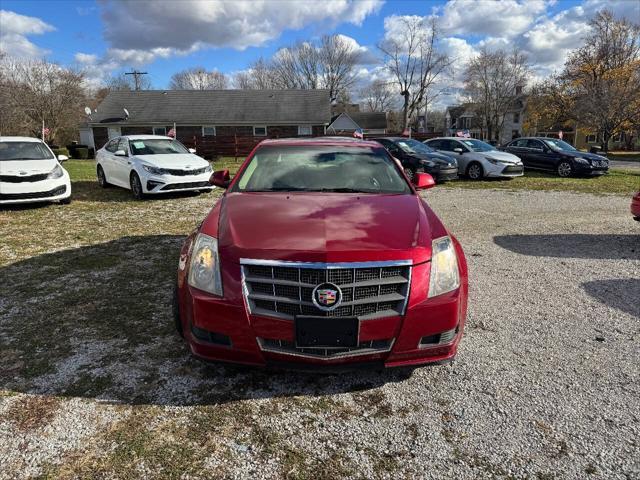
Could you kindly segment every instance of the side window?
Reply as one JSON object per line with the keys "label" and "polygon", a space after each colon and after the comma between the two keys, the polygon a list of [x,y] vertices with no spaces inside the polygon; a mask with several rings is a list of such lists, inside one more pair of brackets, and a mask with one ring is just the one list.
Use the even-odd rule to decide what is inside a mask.
{"label": "side window", "polygon": [[385,147],[394,155],[400,153],[401,153],[400,148],[394,143],[390,141],[385,143]]}
{"label": "side window", "polygon": [[527,141],[527,147],[533,149],[541,151],[543,150],[543,146],[541,142],[537,140],[531,140],[531,139]]}
{"label": "side window", "polygon": [[113,153],[117,150],[118,140],[119,139],[113,139],[106,144],[105,149],[110,152]]}
{"label": "side window", "polygon": [[509,146],[511,147],[526,148],[528,140],[526,139],[519,139],[517,140],[512,142]]}
{"label": "side window", "polygon": [[118,143],[116,148],[116,152],[118,150],[124,150],[124,152],[128,154],[128,140],[125,138],[121,138]]}
{"label": "side window", "polygon": [[455,148],[462,148],[462,144],[461,146],[457,141],[451,140],[441,140],[442,144],[441,149],[447,151],[454,151]]}
{"label": "side window", "polygon": [[428,142],[427,141],[427,145],[432,148],[438,150],[438,149],[442,149],[442,141],[440,140],[433,140]]}

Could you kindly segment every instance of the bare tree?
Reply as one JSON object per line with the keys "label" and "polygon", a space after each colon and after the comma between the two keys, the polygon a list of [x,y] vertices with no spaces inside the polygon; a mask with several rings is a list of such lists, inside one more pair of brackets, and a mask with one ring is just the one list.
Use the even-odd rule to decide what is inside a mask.
{"label": "bare tree", "polygon": [[499,140],[499,135],[504,123],[505,115],[513,105],[519,90],[517,87],[524,87],[529,73],[529,69],[526,56],[514,49],[510,54],[501,49],[492,53],[484,47],[478,55],[470,61],[464,73],[465,90],[476,113],[483,123],[488,140]]}
{"label": "bare tree", "polygon": [[224,89],[228,87],[228,80],[226,75],[216,70],[207,71],[204,67],[193,67],[173,74],[170,81],[170,88],[174,90],[203,90]]}
{"label": "bare tree", "polygon": [[380,80],[375,80],[361,89],[359,93],[361,101],[367,111],[378,112],[388,112],[394,103],[394,96],[393,86],[387,82]]}
{"label": "bare tree", "polygon": [[249,69],[235,74],[233,80],[234,87],[240,89],[256,89],[260,90],[275,89],[279,88],[278,82],[275,76],[273,65],[262,58],[260,58],[249,65]]}
{"label": "bare tree", "polygon": [[394,35],[384,39],[379,45],[379,49],[383,52],[387,67],[394,77],[398,88],[403,98],[403,128],[407,128],[413,115],[424,106],[430,91],[434,88],[436,81],[448,71],[451,61],[447,55],[438,51],[436,47],[438,36],[437,24],[435,19],[426,20],[418,17],[401,17],[402,28],[398,30],[398,36]]}
{"label": "bare tree", "polygon": [[355,81],[355,68],[359,59],[359,53],[355,50],[354,46],[343,37],[338,35],[326,35],[322,37],[318,55],[321,68],[320,77],[322,87],[328,89],[331,101],[336,100],[341,92],[349,92]]}
{"label": "bare tree", "polygon": [[[109,91],[118,91],[120,90],[131,91],[135,90],[135,80],[132,76],[121,73],[119,74],[113,75],[107,79],[105,83],[106,87]],[[148,77],[140,76],[138,81],[139,81],[139,90],[148,90],[152,88],[152,84]]]}
{"label": "bare tree", "polygon": [[[86,95],[83,86],[83,74],[42,60],[19,60],[3,57],[0,63],[0,79],[2,94],[2,134],[24,134],[28,132],[37,138],[42,134],[42,122],[50,130],[49,141],[62,142],[76,137],[78,125]],[[4,118],[10,118],[12,122],[5,125]]]}
{"label": "bare tree", "polygon": [[607,152],[609,139],[615,134],[631,128],[639,123],[640,113],[640,25],[629,22],[627,19],[616,20],[611,11],[604,10],[598,13],[590,23],[591,33],[585,40],[585,45],[571,54],[557,80],[557,88],[565,92],[570,101],[570,113],[579,124],[592,129],[597,132],[602,140],[602,149]]}

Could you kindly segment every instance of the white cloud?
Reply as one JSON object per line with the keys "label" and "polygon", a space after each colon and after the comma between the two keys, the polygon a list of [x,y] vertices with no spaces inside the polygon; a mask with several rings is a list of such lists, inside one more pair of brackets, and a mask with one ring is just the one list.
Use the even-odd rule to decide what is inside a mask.
{"label": "white cloud", "polygon": [[40,35],[54,30],[56,28],[38,18],[18,14],[14,12],[5,10],[0,10],[0,50],[10,54],[15,57],[22,58],[41,57],[50,53],[49,50],[42,49],[30,41],[26,36],[33,35]]}
{"label": "white cloud", "polygon": [[358,63],[362,65],[376,64],[379,63],[379,59],[376,53],[369,48],[361,45],[353,38],[342,34],[337,34],[337,37],[339,37],[348,45],[358,54]]}
{"label": "white cloud", "polygon": [[241,50],[251,46],[259,46],[278,37],[285,30],[297,30],[311,24],[326,23],[333,25],[344,23],[361,24],[366,16],[377,11],[382,5],[382,0],[331,0],[323,2],[321,6],[316,2],[300,1],[294,2],[283,0],[245,0],[225,1],[185,0],[177,2],[142,2],[135,0],[109,1],[102,4],[102,16],[105,27],[104,36],[113,48],[124,50],[150,50],[160,48],[168,48],[183,51],[199,47],[229,47]]}
{"label": "white cloud", "polygon": [[539,15],[545,11],[547,2],[540,0],[511,0],[491,1],[461,0],[450,0],[442,9],[437,11],[441,14],[440,26],[447,35],[485,35],[499,37],[511,37],[516,36],[526,31]]}

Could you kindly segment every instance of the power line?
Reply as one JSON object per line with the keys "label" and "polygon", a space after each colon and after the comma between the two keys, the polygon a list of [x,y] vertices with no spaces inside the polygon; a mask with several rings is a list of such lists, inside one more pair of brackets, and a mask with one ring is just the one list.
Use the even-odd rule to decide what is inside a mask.
{"label": "power line", "polygon": [[133,75],[134,77],[135,89],[136,91],[140,90],[140,79],[142,75],[148,74],[148,72],[142,72],[135,70],[131,71],[133,72],[125,72],[125,75]]}

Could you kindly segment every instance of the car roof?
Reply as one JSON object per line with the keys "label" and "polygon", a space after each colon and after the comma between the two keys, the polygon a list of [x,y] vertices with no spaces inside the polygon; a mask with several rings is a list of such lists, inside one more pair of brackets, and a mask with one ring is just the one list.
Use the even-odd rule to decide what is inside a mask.
{"label": "car roof", "polygon": [[449,136],[451,137],[436,137],[428,139],[425,141],[438,140],[444,139],[451,140],[459,140],[457,141],[466,140],[479,140],[479,139],[460,137],[455,137]]}
{"label": "car roof", "polygon": [[375,148],[380,148],[381,146],[378,142],[367,140],[361,140],[351,137],[343,137],[332,136],[328,137],[296,138],[266,139],[259,144],[261,145],[312,145],[335,146],[351,146]]}
{"label": "car roof", "polygon": [[398,136],[391,136],[387,137],[378,137],[372,138],[370,139],[376,141],[381,140],[400,141],[409,140],[413,140],[420,141],[413,138]]}
{"label": "car roof", "polygon": [[173,138],[168,136],[152,135],[146,134],[148,135],[141,134],[139,135],[122,135],[118,138],[126,138],[132,140],[141,140],[160,139],[164,139],[173,140]]}
{"label": "car roof", "polygon": [[38,138],[33,137],[13,136],[0,136],[0,142],[25,142],[42,143],[42,140]]}

